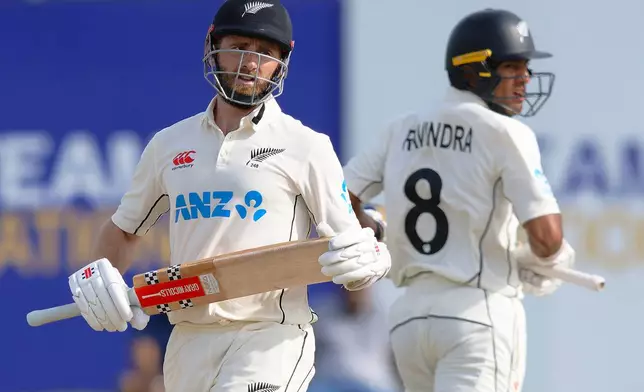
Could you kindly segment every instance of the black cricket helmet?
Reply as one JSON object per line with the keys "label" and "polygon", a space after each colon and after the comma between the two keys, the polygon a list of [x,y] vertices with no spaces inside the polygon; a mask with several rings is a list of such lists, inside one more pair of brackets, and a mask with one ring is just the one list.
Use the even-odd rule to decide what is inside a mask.
{"label": "black cricket helmet", "polygon": [[[264,0],[260,1],[240,0],[227,0],[222,5],[215,16],[206,36],[203,61],[204,65],[204,77],[217,91],[224,100],[238,107],[255,107],[271,97],[278,97],[283,91],[284,81],[287,75],[290,58],[294,46],[291,20],[289,14],[279,0]],[[219,49],[219,42],[225,35],[236,35],[267,40],[277,43],[281,49],[280,58],[276,58],[264,53],[240,49]],[[252,75],[244,72],[243,65],[248,55],[257,60],[258,68],[269,61],[275,61],[279,64],[273,75],[269,78],[264,78],[258,73]],[[237,52],[240,59],[236,70],[224,70],[219,66],[217,56],[224,52]],[[235,91],[234,86],[240,77],[253,80],[252,93],[248,94]]]}
{"label": "black cricket helmet", "polygon": [[527,87],[522,113],[516,113],[502,102],[513,97],[493,97],[493,92],[503,78],[495,71],[500,63],[506,61],[539,59],[553,57],[550,53],[536,50],[532,36],[526,22],[512,12],[496,9],[486,9],[471,14],[462,19],[452,31],[448,41],[446,53],[446,67],[452,87],[462,90],[469,90],[484,100],[492,110],[507,115],[520,115],[524,117],[534,116],[543,106],[550,96],[553,88],[555,75],[549,72],[533,72],[530,68],[529,73],[531,79],[530,88]]}

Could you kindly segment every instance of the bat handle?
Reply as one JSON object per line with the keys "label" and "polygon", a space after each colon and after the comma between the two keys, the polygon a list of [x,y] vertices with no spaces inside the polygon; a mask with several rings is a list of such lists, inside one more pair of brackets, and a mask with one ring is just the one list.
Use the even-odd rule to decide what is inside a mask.
{"label": "bat handle", "polygon": [[[26,316],[27,322],[31,327],[36,327],[55,322],[80,316],[81,313],[78,307],[75,303],[69,303],[69,304],[43,309],[31,311]],[[132,306],[140,306],[139,301],[133,288],[129,288],[127,292],[129,301]]]}
{"label": "bat handle", "polygon": [[596,275],[569,268],[565,268],[557,266],[548,268],[534,266],[533,271],[542,275],[557,279],[583,287],[595,291],[602,291],[605,286],[605,280],[603,277]]}
{"label": "bat handle", "polygon": [[80,316],[80,311],[78,306],[74,303],[44,309],[31,311],[27,315],[27,321],[30,326],[35,327],[61,320],[68,319]]}

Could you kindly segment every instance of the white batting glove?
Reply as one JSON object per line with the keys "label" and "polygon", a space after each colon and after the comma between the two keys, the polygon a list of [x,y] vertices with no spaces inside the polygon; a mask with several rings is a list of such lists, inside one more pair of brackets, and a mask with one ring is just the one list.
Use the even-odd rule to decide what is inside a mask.
{"label": "white batting glove", "polygon": [[384,242],[386,241],[386,232],[387,224],[382,214],[377,210],[374,207],[366,205],[363,209],[366,214],[376,222],[376,224],[380,225],[381,231],[379,241]]}
{"label": "white batting glove", "polygon": [[106,330],[110,332],[118,331],[122,332],[126,330],[128,321],[135,329],[142,330],[147,324],[150,318],[137,306],[131,306],[127,296],[127,286],[121,274],[107,259],[103,258],[87,265],[68,277],[68,281],[73,299],[79,308],[82,316],[92,328],[97,331]]}
{"label": "white batting glove", "polygon": [[511,252],[511,257],[515,259],[517,264],[519,278],[523,284],[524,292],[530,294],[537,296],[542,296],[549,295],[555,292],[563,283],[560,279],[556,279],[544,276],[535,272],[530,268],[531,266],[552,267],[559,265],[568,268],[572,268],[575,262],[575,251],[565,239],[562,243],[561,247],[557,253],[547,258],[540,258],[533,254],[528,244],[520,244],[516,249]]}
{"label": "white batting glove", "polygon": [[523,286],[523,292],[527,294],[531,294],[538,297],[552,294],[562,285],[562,281],[558,279],[553,279],[536,273],[529,269],[519,267],[518,274]]}
{"label": "white batting glove", "polygon": [[324,222],[318,225],[316,229],[320,236],[333,238],[329,241],[329,251],[325,252],[318,260],[322,267],[322,272],[325,276],[332,277],[332,281],[337,284],[342,284],[348,290],[352,291],[366,288],[380,279],[387,274],[391,267],[391,257],[385,244],[376,240],[373,230],[369,228],[353,229],[336,235],[332,228]]}

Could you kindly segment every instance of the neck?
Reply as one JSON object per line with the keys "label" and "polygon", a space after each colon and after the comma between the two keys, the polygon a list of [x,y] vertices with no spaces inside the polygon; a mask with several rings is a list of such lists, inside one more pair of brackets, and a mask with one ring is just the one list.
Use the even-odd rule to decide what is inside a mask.
{"label": "neck", "polygon": [[256,108],[252,107],[246,108],[241,108],[231,105],[218,95],[217,95],[213,114],[215,122],[225,136],[239,127],[241,119],[250,113]]}

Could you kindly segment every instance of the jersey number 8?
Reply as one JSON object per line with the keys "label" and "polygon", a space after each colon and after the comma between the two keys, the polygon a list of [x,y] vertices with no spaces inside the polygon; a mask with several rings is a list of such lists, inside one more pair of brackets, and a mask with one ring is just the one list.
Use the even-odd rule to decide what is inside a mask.
{"label": "jersey number 8", "polygon": [[[431,255],[436,253],[442,249],[447,242],[449,226],[447,218],[444,211],[439,208],[442,186],[442,180],[439,174],[431,169],[425,168],[417,171],[410,175],[405,183],[404,188],[405,195],[414,205],[407,214],[405,220],[405,232],[413,247],[419,252],[426,255]],[[436,222],[436,232],[433,238],[428,241],[421,239],[416,228],[418,220],[423,213],[430,213]],[[420,196],[416,190],[416,186],[419,181],[424,179],[429,183],[431,195],[430,199],[425,199]]]}

